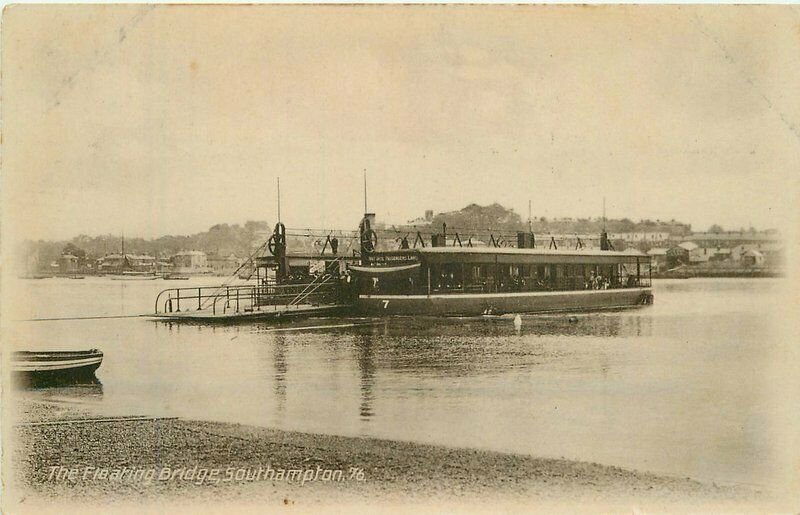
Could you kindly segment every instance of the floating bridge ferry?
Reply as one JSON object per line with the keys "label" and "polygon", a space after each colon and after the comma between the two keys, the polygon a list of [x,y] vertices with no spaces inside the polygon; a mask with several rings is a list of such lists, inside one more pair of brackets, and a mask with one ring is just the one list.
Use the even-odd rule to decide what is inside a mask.
{"label": "floating bridge ferry", "polygon": [[[355,282],[354,307],[358,313],[377,315],[467,315],[595,310],[634,307],[652,303],[649,256],[637,250],[615,251],[604,230],[600,237],[600,249],[585,249],[579,239],[574,250],[560,250],[553,238],[546,248],[537,248],[535,236],[531,233],[518,232],[516,247],[502,246],[491,235],[489,246],[473,247],[471,241],[464,245],[456,232],[451,245],[447,246],[446,226],[431,238],[431,245],[427,246],[419,234],[415,242],[422,243],[418,248],[405,248],[394,251],[374,251],[376,237],[370,226],[374,215],[367,214],[360,227],[361,241],[361,264],[348,266]],[[405,239],[401,246],[410,247]]]}
{"label": "floating bridge ferry", "polygon": [[533,313],[625,308],[650,304],[652,300],[649,277],[642,277],[642,269],[648,258],[637,251],[616,252],[595,250],[573,251],[526,248],[505,248],[427,247],[372,254],[367,265],[355,265],[348,267],[356,279],[357,291],[354,309],[363,314],[440,315],[467,315],[517,313]]}
{"label": "floating bridge ferry", "polygon": [[405,237],[399,240],[398,249],[378,250],[378,236],[374,228],[374,214],[365,214],[357,234],[358,249],[352,249],[352,255],[338,253],[338,242],[329,236],[320,252],[288,254],[286,228],[279,222],[264,247],[269,252],[252,260],[256,280],[245,285],[228,285],[200,288],[172,288],[161,292],[156,300],[156,316],[170,320],[231,321],[339,314],[366,315],[429,315],[452,316],[495,315],[510,313],[574,312],[638,307],[652,304],[650,256],[636,250],[615,251],[605,231],[600,235],[600,249],[585,249],[579,239],[574,249],[560,249],[553,238],[547,246],[537,246],[533,233],[518,232],[516,246],[498,242],[492,234],[488,246],[473,246],[471,240],[464,244],[458,234],[448,239],[445,226],[427,242],[419,232],[412,246]]}

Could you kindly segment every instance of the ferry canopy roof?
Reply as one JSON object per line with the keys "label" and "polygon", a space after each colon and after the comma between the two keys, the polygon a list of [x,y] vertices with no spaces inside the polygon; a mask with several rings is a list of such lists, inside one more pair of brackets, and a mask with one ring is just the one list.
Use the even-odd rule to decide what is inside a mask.
{"label": "ferry canopy roof", "polygon": [[508,247],[422,247],[414,249],[371,253],[370,258],[376,265],[399,265],[402,258],[411,259],[415,257],[430,263],[492,263],[515,264],[609,264],[632,263],[648,263],[651,257],[635,249],[620,251],[608,251],[596,249],[563,250],[547,249],[532,249]]}

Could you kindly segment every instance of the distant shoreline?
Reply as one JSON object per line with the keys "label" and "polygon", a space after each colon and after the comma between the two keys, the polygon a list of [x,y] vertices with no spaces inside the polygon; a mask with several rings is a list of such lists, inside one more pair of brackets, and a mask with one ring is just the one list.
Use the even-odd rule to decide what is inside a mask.
{"label": "distant shoreline", "polygon": [[776,278],[785,277],[785,270],[776,268],[764,269],[740,269],[722,268],[718,269],[708,268],[699,268],[686,267],[675,270],[651,274],[653,279],[677,279],[700,278]]}

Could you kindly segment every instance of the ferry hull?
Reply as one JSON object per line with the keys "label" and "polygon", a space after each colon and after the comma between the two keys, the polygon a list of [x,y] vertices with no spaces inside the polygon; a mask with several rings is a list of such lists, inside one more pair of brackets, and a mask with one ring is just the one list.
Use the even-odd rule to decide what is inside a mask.
{"label": "ferry hull", "polygon": [[360,295],[356,304],[357,311],[367,315],[454,315],[466,316],[486,314],[564,312],[630,308],[650,304],[653,298],[651,288],[630,288],[625,289],[593,290],[480,294],[459,293],[422,295]]}

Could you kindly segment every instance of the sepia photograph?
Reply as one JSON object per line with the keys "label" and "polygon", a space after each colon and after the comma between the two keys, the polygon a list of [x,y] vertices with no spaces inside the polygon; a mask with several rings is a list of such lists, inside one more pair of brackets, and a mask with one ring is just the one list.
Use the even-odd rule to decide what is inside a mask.
{"label": "sepia photograph", "polygon": [[2,159],[0,178],[0,336],[2,348],[2,512],[7,514],[74,513],[694,513],[797,513],[800,508],[800,356],[798,254],[800,210],[800,5],[135,4],[12,4],[4,7],[0,32]]}

